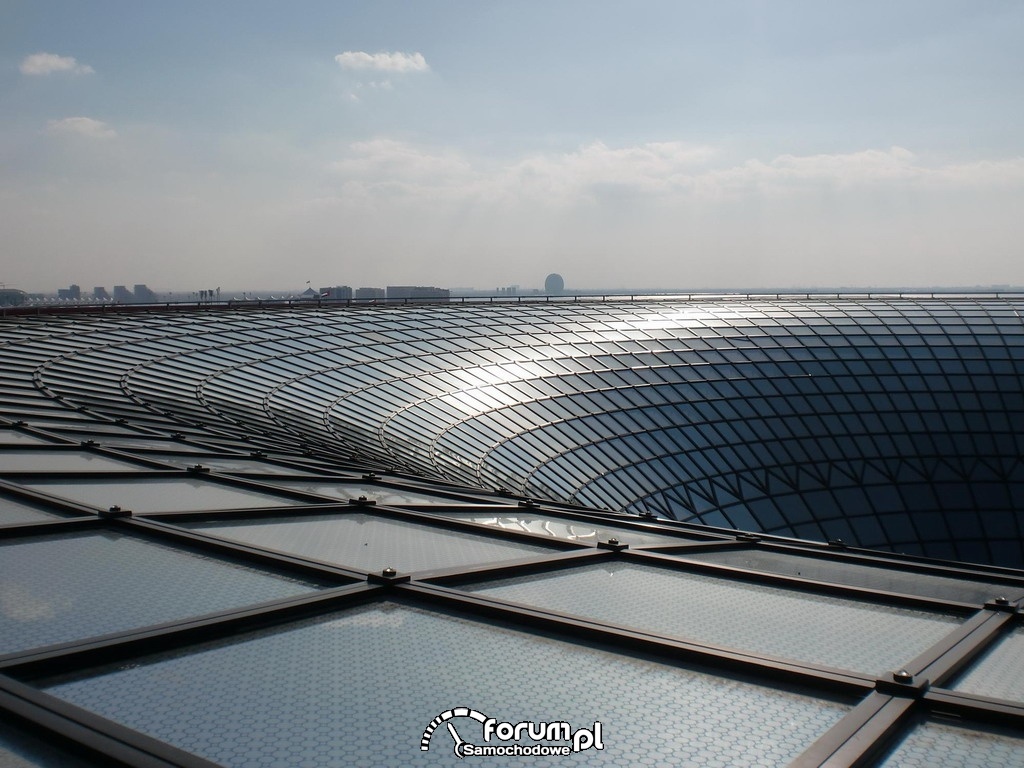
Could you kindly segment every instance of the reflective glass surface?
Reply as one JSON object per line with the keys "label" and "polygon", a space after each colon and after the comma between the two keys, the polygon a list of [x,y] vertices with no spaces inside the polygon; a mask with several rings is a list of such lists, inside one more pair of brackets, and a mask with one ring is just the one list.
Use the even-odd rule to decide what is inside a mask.
{"label": "reflective glass surface", "polygon": [[478,563],[519,559],[553,552],[545,547],[491,538],[482,535],[442,529],[358,513],[346,513],[336,516],[314,516],[290,518],[285,521],[198,521],[185,523],[185,527],[234,540],[313,558],[369,572],[378,572],[393,566],[401,573],[464,566]]}
{"label": "reflective glass surface", "polygon": [[0,718],[0,764],[5,768],[89,768],[103,765],[100,761],[90,762],[56,745],[52,738],[31,733],[10,723],[5,718]]}
{"label": "reflective glass surface", "polygon": [[31,523],[51,521],[61,519],[68,519],[68,516],[38,508],[34,506],[9,499],[0,497],[0,525],[14,523]]}
{"label": "reflective glass surface", "polygon": [[542,574],[517,577],[468,588],[476,593],[685,639],[877,675],[897,668],[946,635],[960,621],[956,617],[734,581],[629,563],[607,563]]}
{"label": "reflective glass surface", "polygon": [[318,588],[310,583],[264,573],[202,555],[110,532],[75,534],[0,541],[0,654],[85,638],[294,595]]}
{"label": "reflective glass surface", "polygon": [[100,509],[106,509],[115,505],[138,513],[194,510],[270,507],[294,505],[299,502],[285,498],[181,476],[173,479],[153,479],[106,481],[98,480],[77,480],[70,482],[43,480],[24,481],[18,484],[46,493],[65,498]]}
{"label": "reflective glass surface", "polygon": [[874,566],[757,549],[745,550],[724,550],[720,549],[679,555],[684,558],[778,574],[890,592],[917,595],[957,601],[982,604],[998,596],[1005,596],[1014,601],[1024,594],[1024,587],[975,580],[967,577],[949,577],[898,570],[894,567]]}
{"label": "reflective glass surface", "polygon": [[594,544],[613,538],[631,546],[649,546],[686,543],[686,538],[646,532],[630,528],[609,525],[602,522],[590,522],[546,515],[515,513],[490,514],[475,512],[445,511],[443,515],[504,529],[522,531],[580,543]]}
{"label": "reflective glass surface", "polygon": [[36,450],[23,452],[0,451],[0,472],[43,471],[129,471],[142,469],[139,465],[102,456],[86,451],[47,451]]}
{"label": "reflective glass surface", "polygon": [[30,444],[52,444],[52,442],[36,436],[12,430],[4,430],[0,429],[0,445],[9,444],[25,445]]}
{"label": "reflective glass surface", "polygon": [[[96,671],[67,680],[42,681],[50,693],[226,766],[316,765],[321,766],[452,765],[453,740],[444,724],[431,733],[428,752],[420,749],[422,734],[437,715],[463,705],[505,722],[566,720],[574,729],[602,723],[604,749],[580,753],[570,763],[637,766],[778,765],[787,763],[843,715],[846,705],[738,680],[721,678],[438,613],[394,605],[375,605]],[[464,740],[483,743],[480,723],[462,718],[450,721]],[[513,759],[538,766],[564,765],[567,757]]]}
{"label": "reflective glass surface", "polygon": [[1006,730],[987,729],[982,726],[967,728],[947,722],[929,721],[917,726],[891,750],[877,765],[887,768],[934,768],[938,766],[955,766],[959,768],[1018,768],[1024,764],[1024,737],[1019,733]]}
{"label": "reflective glass surface", "polygon": [[1017,627],[1009,634],[1000,640],[969,668],[952,687],[956,690],[988,697],[1024,702],[1024,628]]}

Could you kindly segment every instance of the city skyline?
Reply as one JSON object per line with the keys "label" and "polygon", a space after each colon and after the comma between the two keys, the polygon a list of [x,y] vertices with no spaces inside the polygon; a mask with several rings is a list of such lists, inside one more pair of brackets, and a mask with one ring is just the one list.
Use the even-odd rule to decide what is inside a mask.
{"label": "city skyline", "polygon": [[155,6],[19,2],[9,6],[0,36],[0,201],[0,224],[5,232],[0,282],[32,291],[87,273],[90,284],[111,285],[137,275],[151,285],[301,284],[339,273],[352,285],[384,285],[395,274],[411,285],[526,285],[553,271],[582,287],[669,285],[677,287],[975,286],[1024,283],[1019,210],[1024,199],[1024,147],[1021,139],[1024,9],[1013,3],[871,3],[840,9],[807,3],[701,5],[648,2],[626,9],[610,3],[493,4],[308,3],[295,10],[260,4]]}

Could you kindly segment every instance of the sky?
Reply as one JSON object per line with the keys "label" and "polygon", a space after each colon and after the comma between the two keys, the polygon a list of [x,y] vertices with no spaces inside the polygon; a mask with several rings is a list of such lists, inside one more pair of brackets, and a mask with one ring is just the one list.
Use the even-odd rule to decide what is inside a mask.
{"label": "sky", "polygon": [[541,287],[548,272],[560,272],[568,289],[632,288],[703,289],[1024,285],[1024,4],[1016,0],[897,0],[827,3],[816,0],[615,0],[379,0],[191,2],[0,0],[0,283],[33,291],[143,283],[158,291],[409,284],[448,287]]}

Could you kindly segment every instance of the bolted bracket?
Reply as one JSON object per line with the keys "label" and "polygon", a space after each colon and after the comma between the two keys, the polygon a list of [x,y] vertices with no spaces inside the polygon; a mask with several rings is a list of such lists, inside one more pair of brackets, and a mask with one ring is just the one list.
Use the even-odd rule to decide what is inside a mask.
{"label": "bolted bracket", "polygon": [[197,463],[197,464],[187,467],[187,472],[193,474],[206,473],[210,473],[210,468]]}
{"label": "bolted bracket", "polygon": [[518,502],[518,506],[522,508],[535,509],[539,509],[540,505],[532,499],[527,499]]}
{"label": "bolted bracket", "polygon": [[105,519],[127,518],[132,516],[132,511],[130,510],[122,509],[120,506],[114,505],[105,510],[101,510],[99,513],[99,517]]}
{"label": "bolted bracket", "polygon": [[348,501],[349,505],[362,507],[373,506],[377,504],[376,500],[369,499],[365,496],[361,496],[357,499],[352,499],[351,497]]}
{"label": "bolted bracket", "polygon": [[888,678],[880,678],[876,680],[875,688],[879,693],[906,698],[922,698],[930,686],[930,681],[924,678],[918,679],[911,673],[905,669],[901,669],[892,673]]}
{"label": "bolted bracket", "polygon": [[596,546],[600,549],[605,549],[615,551],[621,551],[628,548],[628,544],[622,543],[616,538],[610,538],[606,541],[599,541]]}
{"label": "bolted bracket", "polygon": [[735,535],[735,539],[738,541],[754,543],[762,541],[762,537],[756,534],[748,533],[739,533]]}
{"label": "bolted bracket", "polygon": [[1000,596],[986,602],[984,607],[987,609],[992,610],[1011,613],[1018,613],[1018,607],[1017,603],[1011,601],[1004,596]]}
{"label": "bolted bracket", "polygon": [[391,585],[406,583],[412,579],[408,574],[399,574],[395,568],[388,566],[378,573],[370,573],[367,577],[368,584]]}

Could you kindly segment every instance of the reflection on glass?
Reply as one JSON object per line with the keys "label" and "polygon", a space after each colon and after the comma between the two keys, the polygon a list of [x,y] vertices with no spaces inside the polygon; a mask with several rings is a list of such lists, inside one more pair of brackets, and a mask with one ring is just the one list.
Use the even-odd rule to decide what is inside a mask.
{"label": "reflection on glass", "polygon": [[1024,765],[1024,740],[1020,733],[1002,729],[988,728],[973,723],[970,729],[946,722],[928,721],[917,726],[908,735],[895,745],[878,764],[882,768],[933,768],[937,766],[956,766],[960,768],[1009,768]]}
{"label": "reflection on glass", "polygon": [[186,527],[234,540],[318,559],[364,571],[378,572],[390,566],[401,572],[457,567],[481,563],[518,559],[552,552],[545,547],[497,539],[482,535],[449,530],[357,513],[347,513],[336,516],[311,516],[290,518],[284,521],[201,521],[185,523]]}
{"label": "reflection on glass", "polygon": [[641,531],[629,528],[544,515],[511,513],[498,516],[494,514],[483,514],[477,511],[471,512],[447,511],[444,515],[509,530],[513,530],[548,536],[553,538],[590,544],[606,541],[610,538],[617,538],[620,542],[633,546],[667,545],[685,543],[685,538]]}

